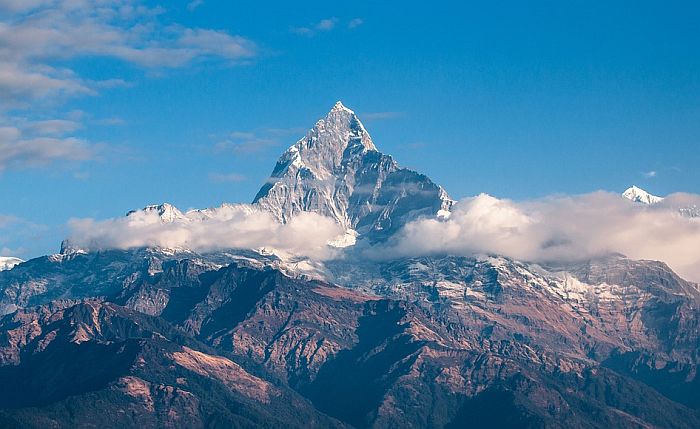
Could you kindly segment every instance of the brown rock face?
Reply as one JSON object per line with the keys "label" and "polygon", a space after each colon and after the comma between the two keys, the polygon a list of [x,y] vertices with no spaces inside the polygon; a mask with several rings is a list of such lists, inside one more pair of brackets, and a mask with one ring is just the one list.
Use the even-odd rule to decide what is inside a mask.
{"label": "brown rock face", "polygon": [[[34,308],[17,311],[0,319],[0,375],[6,383],[23,387],[1,398],[3,420],[24,427],[42,427],[50,418],[66,426],[82,426],[90,417],[109,426],[205,427],[213,423],[257,427],[284,421],[286,425],[309,427],[462,427],[466,425],[501,427],[700,427],[698,395],[699,298],[696,286],[683,281],[662,264],[614,257],[571,266],[539,266],[498,258],[416,258],[371,265],[339,263],[327,267],[336,284],[287,275],[269,261],[235,260],[228,256],[159,256],[134,253],[121,255],[86,255],[20,274],[10,272],[12,290],[23,291],[23,285],[61,278],[62,293],[71,297],[87,287],[83,272],[89,264],[100,298],[56,301]],[[31,296],[28,300],[40,300],[46,293]],[[113,260],[125,261],[117,270]]]}

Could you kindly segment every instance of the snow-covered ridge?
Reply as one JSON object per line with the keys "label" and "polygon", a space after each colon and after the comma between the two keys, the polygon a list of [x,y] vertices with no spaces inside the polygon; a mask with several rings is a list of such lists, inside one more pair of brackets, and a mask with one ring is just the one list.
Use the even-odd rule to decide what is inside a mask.
{"label": "snow-covered ridge", "polygon": [[624,191],[622,196],[634,202],[650,205],[660,203],[664,198],[657,196],[651,194],[644,190],[633,185],[633,186]]}
{"label": "snow-covered ridge", "polygon": [[23,260],[15,257],[6,257],[0,256],[0,271],[9,270],[13,268],[15,266],[24,262]]}
{"label": "snow-covered ridge", "polygon": [[256,211],[255,207],[249,204],[233,204],[225,203],[218,207],[202,209],[193,209],[183,212],[176,207],[168,203],[164,203],[159,205],[148,205],[142,209],[129,211],[125,216],[132,217],[156,214],[163,223],[171,223],[177,221],[201,221],[209,219],[215,219],[226,220],[237,214],[242,213],[250,214]]}

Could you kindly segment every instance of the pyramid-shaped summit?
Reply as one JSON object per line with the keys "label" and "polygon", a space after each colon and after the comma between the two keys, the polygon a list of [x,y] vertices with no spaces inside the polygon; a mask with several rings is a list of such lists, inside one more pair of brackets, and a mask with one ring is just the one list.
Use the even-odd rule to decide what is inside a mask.
{"label": "pyramid-shaped summit", "polygon": [[300,212],[314,212],[333,218],[346,229],[367,236],[374,241],[386,238],[407,222],[421,216],[435,216],[440,210],[449,211],[453,203],[445,191],[426,176],[399,166],[391,156],[380,153],[376,148],[369,134],[354,112],[338,101],[323,119],[319,120],[307,134],[283,153],[268,180],[255,197],[254,204],[270,212],[282,222],[287,222]]}

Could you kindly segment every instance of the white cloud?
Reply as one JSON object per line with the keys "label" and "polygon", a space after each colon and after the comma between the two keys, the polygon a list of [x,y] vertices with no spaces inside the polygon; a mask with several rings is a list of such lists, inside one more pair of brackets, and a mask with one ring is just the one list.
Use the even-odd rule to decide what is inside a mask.
{"label": "white cloud", "polygon": [[[219,30],[194,28],[167,22],[162,8],[149,6],[143,0],[0,0],[0,128],[0,171],[10,167],[30,167],[46,165],[57,160],[81,161],[92,158],[94,146],[82,139],[69,135],[83,126],[74,118],[46,119],[43,108],[55,106],[69,97],[95,95],[101,90],[132,85],[117,76],[98,81],[86,79],[68,65],[75,58],[98,57],[117,59],[147,69],[160,71],[167,68],[182,67],[198,62],[216,60],[231,64],[247,63],[257,55],[257,46],[251,40]],[[14,117],[4,117],[12,110]],[[189,4],[194,8],[196,1]]]}
{"label": "white cloud", "polygon": [[677,209],[694,205],[700,208],[700,196],[685,194],[671,195],[661,204],[650,206],[632,203],[616,194],[598,192],[574,197],[555,197],[520,203],[495,198],[484,194],[460,201],[456,206],[449,220],[424,219],[410,223],[384,247],[368,251],[368,255],[375,257],[409,256],[446,253],[459,255],[494,254],[535,262],[581,260],[614,252],[622,253],[632,258],[660,260],[668,264],[681,275],[695,281],[700,280],[700,220],[681,216]]}
{"label": "white cloud", "polygon": [[652,171],[644,172],[643,175],[647,178],[652,178],[657,177],[658,173],[657,171],[651,170]]}
{"label": "white cloud", "polygon": [[86,83],[69,71],[57,69],[44,65],[35,65],[11,63],[3,60],[0,55],[0,105],[15,107],[29,107],[32,100],[53,97],[63,97],[79,95],[91,95],[95,92],[88,87]]}
{"label": "white cloud", "polygon": [[75,121],[63,119],[53,119],[47,120],[36,121],[30,124],[29,126],[31,130],[39,134],[54,135],[64,135],[74,131],[82,127],[80,123]]}
{"label": "white cloud", "polygon": [[[363,249],[366,257],[379,259],[436,254],[471,255],[478,254],[495,254],[531,262],[572,262],[613,253],[621,253],[635,259],[651,259],[666,262],[682,276],[694,281],[700,280],[700,219],[681,216],[677,208],[700,207],[700,196],[691,194],[673,194],[660,203],[652,206],[633,203],[616,194],[597,192],[571,197],[560,196],[519,203],[482,194],[459,202],[448,220],[422,219],[410,223],[385,244]],[[155,212],[138,212],[127,217],[102,221],[90,219],[75,219],[70,222],[71,242],[85,249],[128,248],[151,246],[209,251],[230,248],[273,248],[293,254],[325,259],[339,256],[326,244],[342,234],[341,228],[331,219],[312,213],[302,213],[286,225],[278,223],[268,213],[243,205],[225,205],[218,209],[175,216],[175,221],[165,224]]]}
{"label": "white cloud", "polygon": [[316,33],[311,28],[305,27],[292,27],[290,31],[295,34],[303,36],[307,36],[311,37]]}
{"label": "white cloud", "polygon": [[349,29],[353,29],[358,27],[364,23],[364,20],[360,18],[354,18],[348,22],[348,27]]}
{"label": "white cloud", "polygon": [[244,181],[247,179],[244,175],[237,173],[210,173],[209,178],[211,182],[216,183],[235,183]]}
{"label": "white cloud", "polygon": [[11,12],[26,12],[45,4],[50,3],[49,1],[45,0],[0,0],[0,10],[3,10]]}
{"label": "white cloud", "polygon": [[[0,171],[11,167],[20,168],[44,166],[56,161],[84,161],[90,159],[94,156],[94,148],[84,141],[76,138],[63,138],[41,137],[28,139],[10,138],[0,142]],[[0,135],[12,136],[13,130],[9,131],[0,129]]]}
{"label": "white cloud", "polygon": [[323,19],[314,24],[309,26],[295,27],[291,27],[291,32],[298,35],[311,37],[317,34],[317,32],[327,32],[333,30],[337,25],[339,21],[336,17],[329,18]]}
{"label": "white cloud", "polygon": [[333,17],[334,18],[323,19],[317,23],[315,27],[317,30],[324,31],[329,31],[333,29],[336,25],[338,19]]}
{"label": "white cloud", "polygon": [[20,219],[15,216],[9,215],[4,215],[0,214],[0,229],[5,228],[19,220]]}
{"label": "white cloud", "polygon": [[187,8],[189,11],[193,11],[195,10],[205,2],[202,0],[192,0],[187,4]]}
{"label": "white cloud", "polygon": [[256,55],[256,47],[254,43],[240,36],[233,36],[225,32],[205,29],[185,29],[182,33],[178,41],[178,45],[184,48],[192,50],[192,56],[214,56],[233,61],[243,59],[247,59]]}
{"label": "white cloud", "polygon": [[382,120],[393,119],[403,116],[403,112],[391,111],[385,111],[383,112],[374,112],[364,113],[361,115],[363,120],[368,121]]}
{"label": "white cloud", "polygon": [[159,17],[164,12],[161,8],[148,7],[138,0],[97,0],[12,1],[0,0],[0,10],[8,11],[0,16],[0,101],[14,106],[18,102],[27,102],[33,99],[63,95],[67,96],[94,93],[97,88],[120,86],[127,84],[117,77],[100,82],[90,82],[83,79],[72,70],[55,66],[56,62],[82,57],[108,57],[132,63],[145,68],[168,68],[185,66],[195,61],[216,58],[235,63],[248,61],[258,53],[255,43],[243,37],[209,29],[191,28],[175,24],[164,24]]}
{"label": "white cloud", "polygon": [[0,172],[10,168],[17,169],[39,167],[60,161],[84,161],[95,158],[97,147],[82,139],[65,135],[82,127],[80,122],[68,119],[56,119],[33,121],[28,121],[22,118],[12,118],[8,119],[0,117]]}
{"label": "white cloud", "polygon": [[90,219],[74,219],[69,222],[71,233],[70,240],[72,245],[91,250],[113,248],[124,249],[141,247],[186,248],[198,251],[208,251],[233,248],[272,248],[296,255],[308,256],[320,259],[331,257],[334,251],[326,243],[340,235],[341,229],[333,220],[313,213],[302,213],[287,224],[278,223],[269,213],[256,210],[251,205],[226,205],[209,213],[210,218],[196,220],[196,215],[191,218],[178,217],[172,222],[164,223],[156,212],[139,211],[126,217],[101,221]]}

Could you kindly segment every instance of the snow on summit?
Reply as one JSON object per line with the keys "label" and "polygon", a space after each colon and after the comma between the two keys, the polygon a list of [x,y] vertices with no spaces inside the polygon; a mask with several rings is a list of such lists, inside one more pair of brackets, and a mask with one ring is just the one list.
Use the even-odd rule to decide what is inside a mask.
{"label": "snow on summit", "polygon": [[409,221],[421,216],[434,216],[441,210],[448,212],[453,202],[441,187],[435,184],[426,176],[411,170],[400,167],[392,157],[378,151],[370,135],[354,112],[339,101],[332,108],[306,135],[281,155],[268,180],[259,191],[254,200],[254,204],[273,214],[282,223],[288,222],[301,212],[313,212],[332,218],[348,232],[348,238],[367,234],[388,236]]}
{"label": "snow on summit", "polygon": [[645,204],[655,204],[661,202],[663,198],[651,194],[644,190],[633,185],[633,186],[629,188],[623,192],[622,196],[634,202]]}

